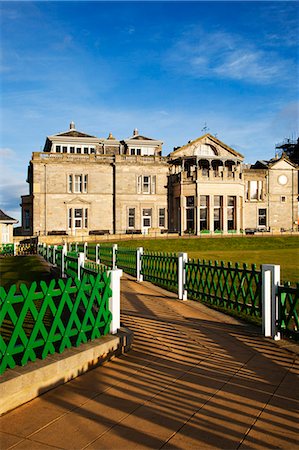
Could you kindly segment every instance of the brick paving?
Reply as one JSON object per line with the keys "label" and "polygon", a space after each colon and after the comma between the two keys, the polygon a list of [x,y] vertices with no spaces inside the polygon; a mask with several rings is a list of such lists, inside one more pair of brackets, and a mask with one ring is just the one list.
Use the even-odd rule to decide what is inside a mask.
{"label": "brick paving", "polygon": [[293,449],[298,447],[298,360],[295,354],[262,337],[258,329],[216,312],[194,302],[179,302],[174,295],[147,283],[139,284],[124,275],[122,282],[122,323],[134,331],[135,335],[133,346],[130,352],[69,382],[14,410],[1,418],[0,445],[1,450],[12,448],[21,449],[168,449]]}

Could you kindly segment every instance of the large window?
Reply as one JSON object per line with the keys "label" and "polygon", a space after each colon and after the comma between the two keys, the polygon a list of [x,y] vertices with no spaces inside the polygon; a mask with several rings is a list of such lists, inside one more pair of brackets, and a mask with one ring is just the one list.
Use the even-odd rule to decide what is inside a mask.
{"label": "large window", "polygon": [[236,212],[236,197],[234,196],[228,196],[227,199],[227,226],[228,230],[235,230],[236,228],[236,222],[235,218]]}
{"label": "large window", "polygon": [[128,228],[135,228],[135,208],[129,208],[128,213]]}
{"label": "large window", "polygon": [[156,176],[154,175],[151,176],[147,175],[140,175],[142,176],[138,176],[137,185],[137,192],[140,194],[155,194],[156,192]]}
{"label": "large window", "polygon": [[209,229],[208,218],[209,198],[209,196],[201,195],[200,198],[200,230],[207,230]]}
{"label": "large window", "polygon": [[223,229],[222,220],[222,216],[223,200],[223,196],[217,195],[215,196],[214,197],[214,231]]}
{"label": "large window", "polygon": [[267,225],[267,210],[264,208],[260,208],[258,211],[258,225],[262,227],[266,227]]}
{"label": "large window", "polygon": [[164,228],[165,226],[165,208],[159,208],[159,227]]}
{"label": "large window", "polygon": [[194,232],[195,227],[194,214],[194,207],[195,203],[194,200],[194,196],[187,196],[186,199],[186,231],[189,232]]}
{"label": "large window", "polygon": [[88,228],[88,209],[86,208],[70,208],[68,211],[68,225],[69,229],[73,229],[73,228],[77,229]]}
{"label": "large window", "polygon": [[87,193],[88,187],[88,175],[78,174],[69,174],[68,179],[68,192],[71,193]]}

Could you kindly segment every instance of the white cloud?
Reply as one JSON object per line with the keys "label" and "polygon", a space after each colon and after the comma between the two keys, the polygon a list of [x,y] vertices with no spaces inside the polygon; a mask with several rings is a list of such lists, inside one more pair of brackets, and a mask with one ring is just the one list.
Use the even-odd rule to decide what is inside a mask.
{"label": "white cloud", "polygon": [[167,63],[172,69],[192,76],[196,78],[212,77],[236,80],[252,83],[270,84],[278,82],[285,82],[287,78],[291,76],[292,70],[285,71],[285,66],[292,67],[292,62],[287,60],[274,51],[267,51],[258,47],[254,42],[246,40],[239,35],[225,32],[207,32],[201,29],[196,29],[183,34],[182,38],[178,40],[168,54],[166,59]]}

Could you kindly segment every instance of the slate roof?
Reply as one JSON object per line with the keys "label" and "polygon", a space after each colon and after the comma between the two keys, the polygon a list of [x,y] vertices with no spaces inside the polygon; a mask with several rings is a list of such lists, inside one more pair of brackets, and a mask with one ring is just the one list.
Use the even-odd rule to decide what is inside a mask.
{"label": "slate roof", "polygon": [[19,222],[15,219],[11,217],[6,214],[0,209],[0,222],[8,222],[13,223],[17,223]]}

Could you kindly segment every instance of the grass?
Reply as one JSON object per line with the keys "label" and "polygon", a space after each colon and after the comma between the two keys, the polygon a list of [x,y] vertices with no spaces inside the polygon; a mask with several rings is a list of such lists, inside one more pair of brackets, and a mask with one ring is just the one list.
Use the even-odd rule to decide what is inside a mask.
{"label": "grass", "polygon": [[118,241],[119,247],[142,247],[146,250],[160,252],[186,252],[190,258],[223,261],[225,262],[255,264],[259,266],[261,264],[279,264],[281,267],[281,281],[289,281],[293,284],[299,281],[299,238],[296,236],[261,237],[257,236],[246,236],[242,237],[201,238],[190,237],[190,238],[143,239],[138,240]]}
{"label": "grass", "polygon": [[16,284],[18,290],[21,283],[25,283],[28,287],[34,280],[38,282],[43,280],[48,282],[54,277],[50,272],[48,267],[43,261],[40,257],[34,255],[32,256],[24,256],[10,257],[0,258],[0,285],[6,289],[9,288],[12,284]]}

